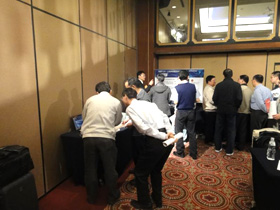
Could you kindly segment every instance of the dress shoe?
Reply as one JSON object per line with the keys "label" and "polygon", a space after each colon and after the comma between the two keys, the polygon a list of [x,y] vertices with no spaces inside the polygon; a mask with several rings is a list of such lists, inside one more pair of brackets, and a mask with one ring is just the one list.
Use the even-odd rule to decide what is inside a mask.
{"label": "dress shoe", "polygon": [[130,204],[135,208],[138,209],[146,210],[150,210],[154,209],[152,207],[152,203],[148,203],[144,204],[140,203],[139,202],[135,200],[131,200]]}
{"label": "dress shoe", "polygon": [[136,187],[136,179],[135,178],[129,181],[130,186],[131,185],[135,187]]}
{"label": "dress shoe", "polygon": [[118,189],[117,196],[118,197],[113,198],[109,198],[107,202],[109,205],[113,205],[119,200],[120,196],[120,192]]}
{"label": "dress shoe", "polygon": [[197,156],[191,155],[190,155],[194,161],[195,160],[197,159]]}
{"label": "dress shoe", "polygon": [[151,197],[153,202],[156,206],[158,208],[162,208],[162,201],[157,201],[154,197],[152,193]]}
{"label": "dress shoe", "polygon": [[178,154],[177,151],[174,151],[173,154],[174,155],[181,158],[184,158],[186,156],[183,154]]}
{"label": "dress shoe", "polygon": [[130,174],[134,174],[135,173],[134,169],[131,169],[127,172]]}

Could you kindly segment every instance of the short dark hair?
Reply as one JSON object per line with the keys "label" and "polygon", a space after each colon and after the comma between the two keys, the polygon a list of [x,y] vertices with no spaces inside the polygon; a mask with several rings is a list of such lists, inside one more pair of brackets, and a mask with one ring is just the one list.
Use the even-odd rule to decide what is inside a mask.
{"label": "short dark hair", "polygon": [[227,78],[231,78],[233,75],[233,71],[230,69],[228,68],[224,70],[223,73],[224,77]]}
{"label": "short dark hair", "polygon": [[110,85],[108,85],[110,84],[104,81],[101,81],[103,82],[98,82],[100,83],[96,84],[95,88],[96,92],[100,93],[104,91],[108,92],[109,93],[111,89]]}
{"label": "short dark hair", "polygon": [[128,85],[131,87],[138,79],[134,77],[131,77],[127,79]]}
{"label": "short dark hair", "polygon": [[124,89],[123,93],[122,91],[122,96],[126,96],[125,95],[130,99],[135,98],[137,97],[137,93],[134,89],[130,88],[125,88],[127,89]]}
{"label": "short dark hair", "polygon": [[137,74],[137,80],[139,75],[140,76],[143,72],[145,75],[145,72],[141,70],[142,71],[138,71]]}
{"label": "short dark hair", "polygon": [[156,76],[159,82],[163,82],[165,79],[165,78],[164,74],[160,73]]}
{"label": "short dark hair", "polygon": [[272,75],[277,76],[279,80],[280,78],[280,71],[276,71],[272,72]]}
{"label": "short dark hair", "polygon": [[189,71],[187,70],[180,70],[179,74],[179,78],[180,80],[184,80],[188,79],[189,73]]}
{"label": "short dark hair", "polygon": [[263,81],[263,76],[259,74],[255,75],[254,74],[253,80],[256,80],[258,83],[262,83]]}
{"label": "short dark hair", "polygon": [[213,75],[208,75],[206,78],[206,83],[207,83],[213,79],[214,78],[216,77]]}
{"label": "short dark hair", "polygon": [[240,75],[240,77],[239,78],[243,80],[246,84],[249,82],[249,77],[246,75]]}

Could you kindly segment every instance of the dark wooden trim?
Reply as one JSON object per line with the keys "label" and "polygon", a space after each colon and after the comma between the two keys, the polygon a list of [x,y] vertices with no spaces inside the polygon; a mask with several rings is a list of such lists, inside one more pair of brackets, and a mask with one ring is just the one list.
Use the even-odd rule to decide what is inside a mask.
{"label": "dark wooden trim", "polygon": [[280,51],[280,42],[261,42],[257,43],[241,43],[214,45],[206,45],[187,46],[165,47],[155,47],[153,52],[157,55],[161,55],[180,54],[209,53],[231,52],[255,51],[264,51],[268,52],[273,51]]}

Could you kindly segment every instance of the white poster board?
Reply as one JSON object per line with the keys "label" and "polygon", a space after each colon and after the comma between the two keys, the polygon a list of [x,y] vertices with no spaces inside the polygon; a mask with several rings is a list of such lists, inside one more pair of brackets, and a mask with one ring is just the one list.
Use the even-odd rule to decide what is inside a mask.
{"label": "white poster board", "polygon": [[185,70],[189,71],[189,82],[195,85],[196,87],[197,92],[197,96],[200,100],[202,104],[203,100],[203,91],[204,73],[204,69],[156,69],[154,74],[155,76],[155,84],[158,82],[156,76],[160,73],[164,74],[165,77],[164,84],[168,86],[172,90],[179,82],[180,81],[178,77],[179,75],[179,71],[181,70]]}

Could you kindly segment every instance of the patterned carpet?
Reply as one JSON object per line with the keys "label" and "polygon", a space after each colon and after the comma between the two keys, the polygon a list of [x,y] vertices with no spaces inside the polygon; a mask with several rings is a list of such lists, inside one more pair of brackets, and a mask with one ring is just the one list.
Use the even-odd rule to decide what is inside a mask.
{"label": "patterned carpet", "polygon": [[[163,178],[163,207],[160,209],[177,210],[188,210],[197,209],[204,210],[208,209],[223,210],[229,210],[250,209],[252,206],[253,197],[251,165],[251,156],[249,152],[235,150],[233,156],[226,156],[224,149],[221,153],[216,153],[213,146],[208,146],[204,144],[202,140],[198,140],[198,160],[193,160],[189,155],[182,159],[174,156],[172,152],[162,172]],[[105,210],[119,209],[128,210],[134,209],[130,204],[131,199],[136,199],[136,188],[129,184],[129,180],[133,179],[133,175],[130,175],[121,187],[121,199],[113,206],[107,206]],[[187,147],[185,152],[188,152]]]}

